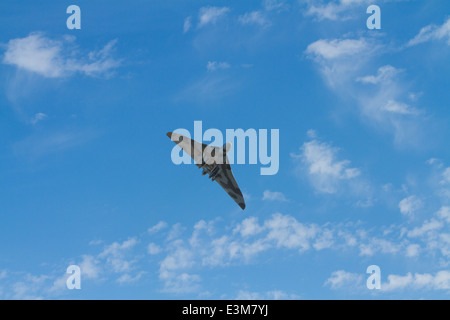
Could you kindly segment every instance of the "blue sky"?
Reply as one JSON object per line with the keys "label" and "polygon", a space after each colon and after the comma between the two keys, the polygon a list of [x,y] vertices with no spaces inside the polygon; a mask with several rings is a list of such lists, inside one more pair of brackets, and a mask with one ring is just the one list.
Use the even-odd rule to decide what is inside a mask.
{"label": "blue sky", "polygon": [[[284,0],[244,1],[57,1],[3,1],[0,5],[0,234],[0,299],[448,299],[450,291],[450,152],[448,147],[450,50],[450,6],[446,1]],[[182,127],[193,132],[194,122],[202,120],[205,129],[280,129],[279,170],[275,176],[259,175],[260,164],[233,165],[233,172],[245,196],[247,207],[243,212],[217,184],[213,184],[194,166],[173,164],[170,155],[174,146],[165,133]],[[67,267],[74,264],[81,266],[81,290],[66,289]],[[66,8],[73,3],[81,7],[81,30],[68,30]],[[366,8],[373,3],[381,8],[381,30],[368,30]],[[366,267],[377,264],[381,271],[381,290],[368,290]]]}

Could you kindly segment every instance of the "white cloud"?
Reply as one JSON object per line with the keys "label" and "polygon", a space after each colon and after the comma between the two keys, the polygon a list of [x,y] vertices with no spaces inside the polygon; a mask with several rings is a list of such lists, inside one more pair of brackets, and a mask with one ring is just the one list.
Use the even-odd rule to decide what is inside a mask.
{"label": "white cloud", "polygon": [[94,257],[90,255],[84,255],[83,254],[81,263],[79,264],[82,275],[88,279],[95,279],[99,277],[101,273],[101,269],[99,265],[99,261]]}
{"label": "white cloud", "polygon": [[46,118],[47,118],[47,115],[43,113],[38,113],[33,116],[33,117],[30,121],[33,125]]}
{"label": "white cloud", "polygon": [[181,270],[190,268],[194,263],[194,255],[192,251],[182,246],[182,242],[176,241],[176,249],[161,261],[159,271],[159,278],[164,282],[164,291],[174,293],[188,293],[197,291],[201,279],[198,275],[185,273]]}
{"label": "white cloud", "polygon": [[[194,101],[197,103],[205,103],[209,105],[222,103],[225,98],[230,95],[241,89],[241,83],[239,79],[231,76],[227,73],[219,72],[207,72],[205,76],[194,82],[189,84],[180,92],[176,98],[176,100],[183,100]],[[214,64],[210,67],[215,68]],[[222,65],[223,68],[226,65]]]}
{"label": "white cloud", "polygon": [[444,220],[448,223],[450,223],[450,207],[448,206],[442,206],[437,213],[438,217]]}
{"label": "white cloud", "polygon": [[97,51],[91,51],[88,55],[88,59],[67,59],[66,67],[69,72],[80,72],[90,76],[108,75],[108,73],[120,65],[120,61],[112,58],[112,52],[114,51],[117,40],[112,40],[105,45],[101,50]]}
{"label": "white cloud", "polygon": [[417,211],[423,207],[423,203],[420,199],[413,195],[408,197],[401,200],[398,205],[400,210],[401,214],[407,216],[412,217],[415,213]]}
{"label": "white cloud", "polygon": [[335,39],[331,40],[321,39],[314,42],[309,45],[306,50],[307,54],[311,55],[328,60],[336,59],[355,55],[360,54],[369,49],[371,45],[363,38],[358,39]]}
{"label": "white cloud", "polygon": [[210,253],[200,259],[202,265],[209,266],[221,266],[229,265],[231,260],[236,259],[241,255],[244,254],[242,250],[243,246],[237,243],[230,236],[224,235],[219,237],[211,239],[210,243],[207,244],[206,251]]}
{"label": "white cloud", "polygon": [[170,229],[168,233],[167,240],[174,240],[180,237],[183,232],[185,228],[179,223],[175,223]]}
{"label": "white cloud", "polygon": [[260,11],[253,11],[251,12],[246,13],[243,15],[239,16],[238,20],[241,24],[246,25],[257,25],[261,27],[267,27],[271,25],[270,21],[268,21],[264,14]]}
{"label": "white cloud", "polygon": [[106,261],[112,268],[114,272],[118,273],[122,273],[130,271],[135,260],[129,260],[126,258],[127,252],[133,248],[138,242],[136,237],[127,240],[121,243],[115,242],[105,247],[105,249],[97,256],[100,258],[106,259]]}
{"label": "white cloud", "polygon": [[406,104],[392,100],[388,100],[386,104],[381,108],[386,111],[399,114],[408,115],[413,115],[418,114],[418,111]]}
{"label": "white cloud", "polygon": [[314,249],[318,250],[322,250],[328,248],[332,248],[332,247],[334,243],[333,237],[333,233],[332,231],[328,229],[323,229],[320,236],[318,236],[314,244],[313,245]]}
{"label": "white cloud", "polygon": [[408,237],[419,237],[431,232],[433,232],[443,227],[443,223],[434,219],[429,220],[431,221],[425,221],[421,227],[417,227],[411,230],[407,233]]}
{"label": "white cloud", "polygon": [[328,19],[329,20],[337,20],[339,17],[339,12],[341,11],[339,6],[333,3],[329,3],[326,5],[319,6],[311,5],[307,10],[305,15],[316,16],[319,21],[322,20]]}
{"label": "white cloud", "polygon": [[200,287],[201,277],[195,274],[182,273],[170,278],[165,279],[164,287],[163,291],[165,292],[177,294],[190,293],[197,292]]}
{"label": "white cloud", "polygon": [[447,19],[441,26],[431,25],[426,26],[422,28],[418,34],[412,39],[408,42],[408,46],[413,46],[425,42],[432,40],[446,40],[448,45],[450,45],[450,18]]}
{"label": "white cloud", "polygon": [[430,165],[435,165],[439,168],[443,167],[441,166],[443,165],[441,160],[436,158],[431,158],[427,160],[426,163]]}
{"label": "white cloud", "polygon": [[[429,273],[414,273],[409,272],[405,275],[399,275],[391,274],[387,276],[387,282],[381,283],[381,292],[389,292],[403,290],[407,289],[412,290],[446,290],[450,289],[450,271],[446,270],[442,270],[435,273],[434,275]],[[325,281],[324,285],[328,286],[332,289],[344,289],[351,291],[365,289],[364,275],[355,273],[351,273],[343,270],[339,270],[332,273],[331,277]]]}
{"label": "white cloud", "polygon": [[310,248],[310,240],[314,238],[318,231],[317,227],[314,225],[306,225],[299,222],[293,217],[286,215],[278,214],[274,214],[271,219],[268,220],[263,224],[268,231],[266,239],[272,242],[274,242],[276,247],[283,247],[293,249],[297,249],[301,252]]}
{"label": "white cloud", "polygon": [[154,243],[150,243],[147,248],[147,252],[151,255],[155,255],[161,252],[161,247],[158,245]]}
{"label": "white cloud", "polygon": [[263,231],[265,229],[258,223],[258,219],[255,217],[250,217],[245,219],[233,230],[236,232],[240,232],[241,236],[244,237],[255,235]]}
{"label": "white cloud", "polygon": [[438,272],[434,275],[427,273],[422,274],[418,273],[413,274],[408,272],[405,276],[397,275],[388,275],[388,282],[381,285],[381,290],[386,291],[400,290],[408,288],[417,289],[447,290],[450,289],[450,271],[445,270]]}
{"label": "white cloud", "polygon": [[[280,248],[295,250],[302,252],[312,248],[319,250],[331,247],[331,233],[328,228],[322,231],[320,227],[313,224],[303,224],[290,215],[275,214],[260,224],[256,217],[250,217],[235,225],[231,233],[217,234],[213,225],[214,221],[207,222],[202,220],[195,224],[190,238],[185,239],[179,238],[170,240],[164,249],[167,254],[160,262],[159,277],[163,283],[165,290],[173,292],[178,290],[182,292],[193,290],[180,285],[175,287],[175,282],[183,274],[187,274],[186,279],[194,280],[192,284],[198,288],[202,279],[191,272],[201,267],[222,267],[242,263],[246,264],[253,260],[258,255],[271,249]],[[188,281],[189,286],[191,281]]]}
{"label": "white cloud", "polygon": [[133,276],[127,273],[121,275],[117,280],[118,283],[123,284],[133,283],[136,282],[141,279],[142,275],[143,275],[146,273],[142,271]]}
{"label": "white cloud", "polygon": [[320,142],[316,140],[312,140],[303,144],[300,155],[293,155],[293,157],[301,159],[306,166],[310,180],[317,192],[324,193],[337,193],[340,182],[356,178],[361,174],[359,169],[350,167],[350,160],[337,160],[337,154],[339,149],[331,146],[329,144]]}
{"label": "white cloud", "polygon": [[46,77],[59,77],[63,76],[64,70],[64,62],[61,57],[62,45],[60,42],[46,38],[41,34],[34,33],[24,38],[21,38],[10,40],[7,45],[7,49],[4,55],[3,63],[14,65],[22,69],[40,74]]}
{"label": "white cloud", "polygon": [[62,131],[47,133],[37,133],[15,143],[13,149],[16,155],[22,155],[34,157],[39,157],[49,153],[61,152],[65,150],[82,144],[94,138],[98,133],[87,130],[83,131],[73,131]]}
{"label": "white cloud", "polygon": [[362,83],[364,83],[376,84],[384,82],[385,83],[391,81],[401,70],[389,65],[385,65],[385,66],[380,67],[377,72],[377,75],[370,75],[362,77],[359,77],[355,80]]}
{"label": "white cloud", "polygon": [[[378,38],[367,38],[361,37],[357,39],[324,39],[318,40],[308,45],[304,53],[317,64],[326,84],[348,105],[348,100],[354,101],[364,119],[364,124],[368,125],[373,129],[385,131],[393,134],[395,143],[402,147],[417,147],[422,145],[428,132],[425,128],[426,121],[432,121],[422,116],[424,112],[404,102],[410,95],[409,85],[401,79],[395,79],[395,75],[402,71],[392,66],[386,65],[379,67],[376,75],[365,75],[368,69],[372,69],[372,60],[381,54],[389,52],[384,44]],[[370,86],[361,86],[356,83],[373,84]],[[332,108],[337,108],[335,103]]]}
{"label": "white cloud", "polygon": [[317,132],[314,130],[313,129],[309,129],[307,132],[307,137],[311,139],[316,139],[317,137]]}
{"label": "white cloud", "polygon": [[406,256],[409,257],[414,257],[418,256],[418,255],[420,251],[420,245],[416,244],[410,244],[412,245],[408,245],[406,249]]}
{"label": "white cloud", "polygon": [[377,253],[377,252],[394,254],[400,251],[402,244],[394,243],[385,239],[376,238],[372,238],[366,243],[364,243],[359,246],[361,256],[372,256]]}
{"label": "white cloud", "polygon": [[303,0],[307,5],[307,9],[305,13],[307,15],[316,17],[318,21],[325,20],[347,20],[356,16],[357,15],[351,15],[350,11],[360,7],[363,5],[368,4],[371,0],[338,0],[326,1],[324,4],[324,1],[308,0]]}
{"label": "white cloud", "polygon": [[263,196],[262,200],[277,201],[286,202],[288,201],[284,194],[280,192],[274,192],[267,190],[265,190],[263,194]]}
{"label": "white cloud", "polygon": [[185,18],[183,26],[183,33],[186,33],[191,29],[192,25],[192,17],[190,16],[186,18]]}
{"label": "white cloud", "polygon": [[[254,216],[246,218],[236,224],[219,229],[214,226],[219,220],[206,221],[201,220],[194,225],[190,236],[173,238],[165,244],[163,251],[167,253],[160,263],[159,278],[163,283],[164,291],[175,293],[190,292],[199,292],[202,285],[202,278],[194,273],[199,273],[202,267],[210,268],[232,266],[249,263],[257,257],[270,250],[294,250],[300,253],[310,250],[358,250],[361,256],[373,256],[381,254],[396,256],[400,254],[406,257],[417,257],[423,252],[441,251],[443,255],[450,254],[450,249],[447,253],[441,248],[450,246],[450,233],[447,239],[445,234],[421,232],[414,228],[408,230],[400,226],[391,226],[386,230],[365,229],[359,224],[349,223],[345,224],[336,224],[328,223],[322,226],[314,224],[302,223],[293,216],[277,213],[261,222]],[[334,289],[348,288],[353,289],[360,289],[363,285],[364,275],[354,274],[340,270],[332,274],[325,284]],[[243,291],[241,296],[251,298],[262,296],[250,291]],[[416,234],[423,234],[420,238],[415,237],[416,243],[410,243],[409,237]],[[447,245],[436,246],[432,243],[439,240]]]}
{"label": "white cloud", "polygon": [[92,51],[86,56],[80,56],[78,49],[74,46],[72,38],[66,38],[62,40],[54,40],[46,37],[41,33],[32,33],[24,38],[13,39],[8,42],[3,59],[3,63],[13,65],[19,69],[38,74],[44,77],[51,78],[57,78],[66,77],[78,72],[90,76],[94,76],[107,75],[120,65],[120,61],[112,58],[112,52],[116,43],[116,40],[111,41],[98,51]]}
{"label": "white cloud", "polygon": [[442,184],[446,184],[450,183],[450,167],[446,167],[442,173],[442,179],[440,183]]}
{"label": "white cloud", "polygon": [[160,221],[155,225],[149,228],[147,231],[152,234],[152,233],[156,233],[161,230],[167,227],[167,223],[163,221]]}
{"label": "white cloud", "polygon": [[356,76],[375,52],[379,50],[380,46],[375,39],[368,39],[361,37],[358,39],[351,39],[345,38],[339,39],[320,39],[308,45],[304,53],[308,57],[312,59],[319,66],[319,70],[323,76],[328,86],[339,94],[348,94],[354,84],[354,80]]}
{"label": "white cloud", "polygon": [[[222,226],[217,226],[221,219],[207,221],[201,220],[195,223],[187,235],[178,233],[176,237],[171,234],[173,230],[168,229],[164,230],[165,239],[158,243],[145,244],[148,233],[120,242],[114,242],[105,246],[99,254],[83,255],[79,264],[85,280],[108,279],[113,276],[119,284],[124,285],[138,281],[146,281],[146,273],[138,262],[142,263],[147,254],[161,254],[150,259],[150,263],[159,263],[158,276],[162,286],[156,290],[174,294],[188,293],[199,294],[208,286],[207,278],[203,279],[203,271],[207,269],[234,267],[251,263],[264,254],[272,257],[275,250],[281,250],[289,255],[298,254],[312,250],[341,250],[348,254],[350,250],[363,256],[388,255],[396,257],[403,254],[405,257],[434,256],[445,258],[450,256],[450,233],[438,233],[444,226],[435,223],[433,219],[416,228],[407,228],[400,225],[380,229],[370,226],[366,229],[361,223],[327,223],[320,225],[302,222],[294,216],[278,213],[259,221],[258,217],[253,216]],[[4,288],[9,292],[8,297],[35,298],[42,298],[64,294],[64,286],[67,275],[60,277],[27,275]],[[386,286],[386,291],[404,288],[440,290],[448,284],[448,274],[440,272],[435,275],[421,274],[402,276],[391,276]],[[360,290],[364,285],[365,274],[356,274],[341,270],[333,272],[324,285],[334,289]],[[242,290],[238,295],[243,298],[255,299],[259,298],[288,299],[294,296],[279,290],[256,292]],[[443,225],[447,217],[446,209],[441,209],[435,215]],[[0,280],[10,279],[13,275],[5,270],[0,273]],[[185,228],[176,223],[178,230]]]}
{"label": "white cloud", "polygon": [[136,238],[131,238],[121,243],[115,242],[108,246],[104,249],[101,255],[107,256],[110,255],[118,255],[123,251],[127,250],[131,248],[137,244],[137,242]]}
{"label": "white cloud", "polygon": [[289,294],[281,290],[275,290],[263,292],[253,292],[246,290],[239,290],[239,291],[235,299],[238,300],[292,300],[301,298],[298,295],[294,294]]}
{"label": "white cloud", "polygon": [[179,243],[174,251],[168,255],[161,261],[160,266],[160,278],[164,279],[169,278],[172,272],[179,269],[184,269],[189,267],[194,264],[194,256],[192,251],[186,248]]}
{"label": "white cloud", "polygon": [[208,61],[207,66],[207,70],[210,71],[215,71],[221,69],[226,69],[230,68],[230,64],[226,62]]}
{"label": "white cloud", "polygon": [[363,275],[354,273],[347,272],[343,270],[339,270],[334,272],[333,272],[330,278],[329,278],[325,281],[324,285],[329,286],[333,289],[352,288],[360,287],[364,279]]}
{"label": "white cloud", "polygon": [[199,220],[194,226],[193,230],[192,235],[189,240],[189,244],[194,247],[198,245],[200,242],[201,235],[205,232],[207,236],[210,236],[214,231],[214,221],[211,221],[207,222],[204,220]]}
{"label": "white cloud", "polygon": [[27,300],[42,300],[43,296],[42,294],[45,289],[46,283],[49,277],[45,275],[36,276],[31,274],[26,274],[23,280],[13,283],[11,290],[12,295],[11,297],[12,299]]}
{"label": "white cloud", "polygon": [[50,287],[48,291],[52,294],[60,294],[65,290],[67,290],[67,280],[69,276],[69,274],[65,274],[57,278],[53,281],[53,285]]}
{"label": "white cloud", "polygon": [[263,2],[263,6],[266,11],[281,11],[287,9],[289,6],[286,2],[285,0],[264,0]]}
{"label": "white cloud", "polygon": [[218,19],[226,15],[230,10],[228,7],[201,7],[199,11],[199,22],[197,27],[200,28],[205,26],[209,24],[213,24],[217,22]]}

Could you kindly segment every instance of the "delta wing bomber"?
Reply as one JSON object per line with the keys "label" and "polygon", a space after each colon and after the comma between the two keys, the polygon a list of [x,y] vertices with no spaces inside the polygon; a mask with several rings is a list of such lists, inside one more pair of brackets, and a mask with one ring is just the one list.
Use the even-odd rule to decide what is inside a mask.
{"label": "delta wing bomber", "polygon": [[242,209],[245,209],[245,202],[241,191],[234,177],[228,160],[227,151],[230,150],[231,143],[227,143],[222,147],[216,147],[203,144],[177,133],[170,132],[166,135],[181,148],[185,152],[192,157],[197,167],[203,169],[202,175],[209,174],[209,178],[213,181],[216,181],[228,194]]}

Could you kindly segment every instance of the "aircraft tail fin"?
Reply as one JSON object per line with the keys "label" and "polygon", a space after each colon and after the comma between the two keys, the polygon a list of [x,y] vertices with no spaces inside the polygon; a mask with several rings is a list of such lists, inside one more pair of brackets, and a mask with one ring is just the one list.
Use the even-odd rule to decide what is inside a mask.
{"label": "aircraft tail fin", "polygon": [[223,147],[224,153],[226,153],[231,149],[232,145],[230,142],[228,142],[224,144]]}

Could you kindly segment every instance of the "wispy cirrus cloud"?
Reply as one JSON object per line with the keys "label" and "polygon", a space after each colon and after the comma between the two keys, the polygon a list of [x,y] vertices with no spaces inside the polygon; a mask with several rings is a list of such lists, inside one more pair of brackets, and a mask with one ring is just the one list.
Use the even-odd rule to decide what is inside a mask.
{"label": "wispy cirrus cloud", "polygon": [[16,156],[24,156],[32,158],[38,158],[45,155],[55,153],[62,152],[67,150],[84,144],[99,136],[99,133],[90,129],[64,129],[59,131],[47,132],[40,132],[29,136],[23,139],[18,141],[13,144],[13,151]]}
{"label": "wispy cirrus cloud", "polygon": [[386,104],[381,106],[381,110],[395,114],[404,115],[416,115],[420,113],[418,110],[405,103],[396,101],[394,100],[388,100]]}
{"label": "wispy cirrus cloud", "polygon": [[218,20],[226,15],[230,10],[228,7],[219,7],[207,6],[209,7],[204,7],[200,8],[198,15],[199,23],[198,21],[197,28],[201,28],[206,26],[207,25],[211,24],[215,24]]}
{"label": "wispy cirrus cloud", "polygon": [[51,39],[39,32],[34,32],[23,38],[12,39],[7,44],[2,63],[14,66],[18,69],[33,73],[48,78],[64,78],[79,73],[89,76],[101,76],[108,75],[120,65],[120,60],[113,58],[112,54],[117,41],[113,40],[106,44],[101,50],[88,52],[87,54],[83,55],[74,43],[75,37],[66,37],[60,40]]}
{"label": "wispy cirrus cloud", "polygon": [[156,224],[148,229],[148,233],[152,233],[151,234],[159,232],[159,231],[168,227],[167,223],[163,221],[161,221]]}
{"label": "wispy cirrus cloud", "polygon": [[389,82],[399,73],[403,71],[390,65],[386,65],[379,68],[376,75],[369,75],[357,78],[356,81],[363,83],[377,84],[385,82]]}
{"label": "wispy cirrus cloud", "polygon": [[[244,26],[256,26],[264,29],[273,25],[269,17],[269,16],[286,10],[290,7],[285,1],[273,0],[264,0],[260,9],[250,11],[237,15],[235,21]],[[198,14],[196,28],[201,29],[209,25],[214,25],[229,14],[231,10],[229,7],[206,6],[199,9]],[[187,33],[193,26],[192,15],[185,18],[183,25],[183,33]]]}
{"label": "wispy cirrus cloud", "polygon": [[264,28],[268,27],[272,24],[271,23],[267,18],[262,11],[260,11],[256,10],[256,11],[249,12],[239,16],[238,21],[243,25],[256,25]]}
{"label": "wispy cirrus cloud", "polygon": [[[309,44],[304,53],[315,62],[327,86],[343,99],[350,99],[355,102],[359,112],[365,122],[378,130],[388,131],[393,135],[395,144],[399,146],[419,147],[427,133],[423,124],[426,117],[426,112],[410,104],[417,104],[416,99],[411,99],[411,92],[408,88],[409,84],[398,77],[407,71],[388,65],[378,67],[376,73],[367,75],[367,69],[373,69],[373,60],[386,52],[386,47],[378,39],[361,37],[357,39],[321,39]],[[412,135],[416,139],[411,139]]]}
{"label": "wispy cirrus cloud", "polygon": [[387,282],[381,284],[381,291],[392,291],[408,289],[419,290],[450,290],[450,271],[446,270],[441,270],[434,274],[428,273],[410,273],[410,272],[405,275],[397,275],[391,274],[387,276]]}
{"label": "wispy cirrus cloud", "polygon": [[448,223],[450,223],[450,207],[448,206],[442,206],[437,213],[438,217],[444,220]]}
{"label": "wispy cirrus cloud", "polygon": [[192,25],[192,18],[193,17],[189,16],[185,18],[183,26],[183,33],[186,33],[191,29]]}
{"label": "wispy cirrus cloud", "polygon": [[422,225],[418,227],[413,228],[412,230],[408,231],[407,236],[411,238],[413,238],[422,237],[426,235],[428,236],[438,230],[444,227],[444,223],[440,220],[432,218],[432,219],[428,221],[424,221]]}
{"label": "wispy cirrus cloud", "polygon": [[354,14],[355,10],[362,7],[362,6],[370,4],[370,0],[334,0],[330,1],[314,0],[303,0],[300,1],[306,5],[305,15],[315,17],[318,21],[327,20],[338,21],[342,21],[350,19],[355,18],[356,14]]}
{"label": "wispy cirrus cloud", "polygon": [[207,65],[207,74],[189,84],[178,93],[175,98],[176,101],[183,100],[193,101],[201,103],[219,102],[226,97],[240,90],[241,81],[231,76],[232,75],[212,71],[224,70],[229,69],[226,65],[219,65],[212,63],[214,64]]}
{"label": "wispy cirrus cloud", "polygon": [[329,287],[334,290],[340,289],[344,288],[354,290],[361,287],[364,281],[364,276],[361,274],[348,272],[344,270],[339,270],[333,272],[329,278],[325,281],[324,285]]}
{"label": "wispy cirrus cloud", "polygon": [[42,113],[36,113],[32,118],[30,121],[30,123],[34,125],[38,123],[38,122],[47,118],[48,116],[46,114]]}
{"label": "wispy cirrus cloud", "polygon": [[435,40],[441,40],[446,41],[447,44],[450,45],[450,18],[449,17],[442,25],[438,26],[433,24],[423,27],[417,35],[407,43],[408,46],[414,46],[426,42]]}
{"label": "wispy cirrus cloud", "polygon": [[281,192],[266,190],[265,190],[263,194],[262,200],[276,201],[287,202],[288,200],[285,195]]}
{"label": "wispy cirrus cloud", "polygon": [[322,74],[330,87],[339,91],[338,85],[344,83],[354,80],[354,75],[358,73],[362,67],[367,61],[373,55],[375,51],[379,50],[380,46],[375,40],[362,37],[357,39],[341,38],[343,39],[320,39],[308,45],[304,53],[316,62],[319,66]]}
{"label": "wispy cirrus cloud", "polygon": [[207,66],[207,70],[210,71],[214,71],[222,69],[227,69],[231,67],[229,63],[227,62],[209,61],[208,60]]}
{"label": "wispy cirrus cloud", "polygon": [[262,4],[263,4],[263,8],[267,11],[278,11],[287,10],[289,7],[289,5],[286,0],[264,0]]}
{"label": "wispy cirrus cloud", "polygon": [[330,59],[336,59],[347,56],[351,56],[355,55],[360,54],[369,49],[370,45],[364,37],[359,39],[335,39],[331,40],[321,39],[314,42],[309,45],[306,50],[306,53],[315,55],[317,57],[329,60]]}
{"label": "wispy cirrus cloud", "polygon": [[274,290],[263,292],[257,292],[245,290],[239,290],[235,299],[238,300],[294,300],[302,298],[300,296],[296,294],[286,293],[285,291],[279,290]]}

